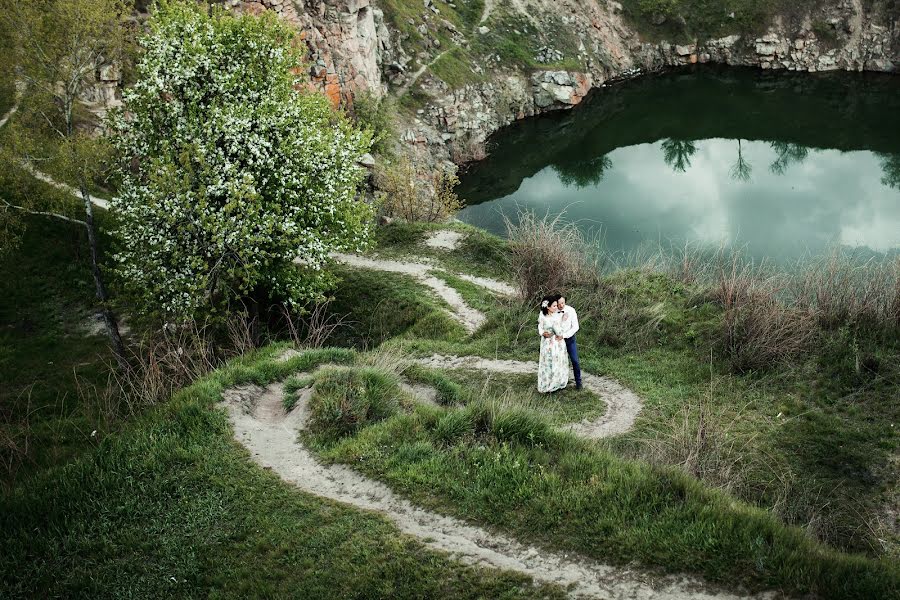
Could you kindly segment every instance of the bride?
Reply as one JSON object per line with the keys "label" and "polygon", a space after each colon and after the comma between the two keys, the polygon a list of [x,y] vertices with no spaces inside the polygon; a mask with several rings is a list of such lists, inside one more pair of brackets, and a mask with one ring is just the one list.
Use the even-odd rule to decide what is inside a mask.
{"label": "bride", "polygon": [[547,296],[542,300],[538,324],[538,332],[542,336],[538,372],[538,391],[542,393],[553,392],[566,387],[568,380],[568,366],[566,346],[562,334],[566,325],[558,309],[557,296]]}

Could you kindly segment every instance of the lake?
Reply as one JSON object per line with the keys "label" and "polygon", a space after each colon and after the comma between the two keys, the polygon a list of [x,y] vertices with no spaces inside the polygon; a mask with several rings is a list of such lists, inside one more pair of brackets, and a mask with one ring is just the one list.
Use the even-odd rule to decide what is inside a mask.
{"label": "lake", "polygon": [[561,213],[592,235],[600,234],[608,251],[625,254],[660,245],[741,246],[753,257],[783,262],[821,253],[836,245],[854,249],[859,256],[883,256],[900,250],[900,76],[852,73],[805,74],[707,66],[646,76],[599,89],[573,110],[520,121],[497,133],[489,141],[490,157],[466,168],[458,192],[468,205],[457,218],[499,234],[504,234],[503,214],[513,219],[523,208],[554,216]]}

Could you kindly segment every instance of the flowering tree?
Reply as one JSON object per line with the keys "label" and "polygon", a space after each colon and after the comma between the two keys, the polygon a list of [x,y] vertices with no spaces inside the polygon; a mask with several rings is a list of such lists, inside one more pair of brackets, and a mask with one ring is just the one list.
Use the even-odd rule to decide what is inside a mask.
{"label": "flowering tree", "polygon": [[319,94],[300,90],[298,53],[291,47],[292,31],[271,15],[238,17],[219,9],[205,10],[190,2],[170,1],[160,3],[141,42],[144,53],[137,67],[137,83],[124,94],[124,110],[114,114],[110,125],[123,159],[123,183],[113,207],[120,218],[120,250],[117,256],[121,275],[146,313],[177,319],[207,315],[245,298],[283,300],[296,306],[319,299],[333,281],[326,268],[330,251],[358,250],[367,244],[371,207],[357,198],[357,188],[364,174],[356,161],[369,149],[371,133],[357,130]]}

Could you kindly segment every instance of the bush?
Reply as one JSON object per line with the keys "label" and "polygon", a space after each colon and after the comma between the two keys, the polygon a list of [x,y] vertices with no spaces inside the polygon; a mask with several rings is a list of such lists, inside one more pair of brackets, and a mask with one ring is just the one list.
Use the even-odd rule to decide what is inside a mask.
{"label": "bush", "polygon": [[572,285],[596,280],[599,275],[596,263],[590,259],[596,255],[596,250],[574,223],[563,223],[563,213],[553,218],[546,216],[539,219],[533,211],[526,211],[519,214],[518,222],[514,223],[504,216],[511,256],[510,266],[518,285],[522,299],[531,302],[550,292],[563,290]]}
{"label": "bush", "polygon": [[396,413],[401,395],[398,379],[377,369],[367,368],[336,367],[325,371],[317,377],[310,402],[310,430],[329,439],[337,439],[354,433],[368,424],[382,420]]}
{"label": "bush", "polygon": [[363,129],[369,129],[373,132],[372,151],[383,156],[390,156],[393,151],[393,145],[397,137],[394,116],[396,112],[395,102],[386,98],[377,98],[369,91],[363,91],[354,97],[351,114],[358,126]]}
{"label": "bush", "polygon": [[403,219],[409,222],[441,222],[446,220],[462,208],[462,204],[454,190],[460,181],[455,173],[449,170],[440,170],[435,173],[420,172],[408,157],[404,156],[377,169],[375,179],[379,197],[384,214],[390,217]]}
{"label": "bush", "polygon": [[253,308],[259,302],[284,300],[294,308],[323,299],[334,278],[326,268],[334,251],[358,251],[367,245],[373,208],[358,198],[357,190],[365,175],[357,160],[371,148],[369,132],[356,130],[321,94],[302,90],[294,70],[302,59],[292,42],[296,32],[270,14],[237,17],[221,9],[208,11],[189,1],[159,3],[146,27],[137,83],[124,92],[122,109],[110,113],[110,134],[120,156],[121,190],[111,204],[118,218],[119,251],[116,257],[121,279],[140,313],[178,321],[226,312],[247,298]]}

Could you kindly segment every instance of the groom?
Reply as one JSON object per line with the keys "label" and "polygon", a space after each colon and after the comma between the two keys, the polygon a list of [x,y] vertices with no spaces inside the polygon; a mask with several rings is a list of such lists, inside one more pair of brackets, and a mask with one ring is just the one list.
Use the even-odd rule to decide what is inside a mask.
{"label": "groom", "polygon": [[568,325],[563,336],[565,340],[567,351],[573,366],[576,388],[578,390],[582,389],[582,380],[580,366],[577,349],[576,334],[579,329],[579,325],[577,313],[573,307],[566,305],[566,298],[561,295],[557,301],[558,308],[560,313],[567,317],[566,321]]}

